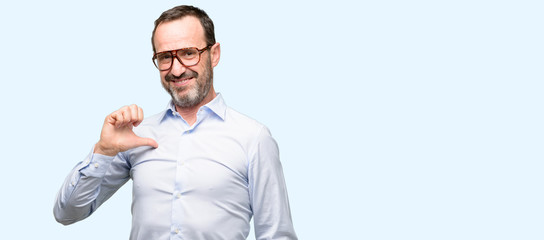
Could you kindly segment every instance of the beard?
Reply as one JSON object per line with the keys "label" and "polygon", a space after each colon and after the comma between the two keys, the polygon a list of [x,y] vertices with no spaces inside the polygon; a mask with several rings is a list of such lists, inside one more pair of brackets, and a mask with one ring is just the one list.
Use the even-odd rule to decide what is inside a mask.
{"label": "beard", "polygon": [[[165,77],[165,81],[161,81],[164,89],[171,95],[173,103],[180,108],[184,108],[193,107],[201,103],[208,94],[213,82],[213,72],[210,58],[206,58],[205,66],[201,76],[198,73],[187,68],[185,72],[179,76],[175,76],[169,73]],[[177,79],[181,78],[194,78],[194,84],[189,86],[185,86],[177,87],[170,83]],[[185,95],[180,93],[186,91]]]}

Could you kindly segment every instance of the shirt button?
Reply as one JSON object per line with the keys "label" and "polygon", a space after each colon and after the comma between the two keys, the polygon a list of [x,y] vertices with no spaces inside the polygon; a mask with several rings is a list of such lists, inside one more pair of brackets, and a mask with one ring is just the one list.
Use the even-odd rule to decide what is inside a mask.
{"label": "shirt button", "polygon": [[179,234],[180,230],[176,228],[175,231],[176,234]]}
{"label": "shirt button", "polygon": [[98,162],[97,164],[96,162],[94,165],[95,168],[98,168],[99,166]]}
{"label": "shirt button", "polygon": [[181,196],[181,193],[178,193],[176,196],[177,199],[181,198],[182,194]]}

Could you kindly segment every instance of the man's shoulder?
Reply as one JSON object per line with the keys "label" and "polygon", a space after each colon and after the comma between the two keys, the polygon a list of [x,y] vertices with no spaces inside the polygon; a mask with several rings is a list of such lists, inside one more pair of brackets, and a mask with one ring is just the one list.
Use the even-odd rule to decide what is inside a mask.
{"label": "man's shoulder", "polygon": [[230,107],[227,107],[225,119],[229,124],[231,124],[248,129],[255,130],[260,130],[264,128],[267,128],[264,124],[251,117],[236,110]]}
{"label": "man's shoulder", "polygon": [[229,107],[226,112],[225,122],[230,125],[229,128],[231,128],[237,135],[242,137],[253,143],[259,142],[264,139],[272,138],[272,134],[268,127],[264,124],[253,118]]}

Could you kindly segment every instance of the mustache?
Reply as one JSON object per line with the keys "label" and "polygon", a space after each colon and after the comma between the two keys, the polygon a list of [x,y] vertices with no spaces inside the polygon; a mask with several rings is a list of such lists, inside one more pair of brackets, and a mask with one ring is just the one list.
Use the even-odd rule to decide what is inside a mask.
{"label": "mustache", "polygon": [[190,78],[196,78],[198,77],[198,73],[187,69],[185,72],[178,76],[174,76],[174,75],[170,73],[165,76],[165,80],[168,82],[174,81],[179,79]]}

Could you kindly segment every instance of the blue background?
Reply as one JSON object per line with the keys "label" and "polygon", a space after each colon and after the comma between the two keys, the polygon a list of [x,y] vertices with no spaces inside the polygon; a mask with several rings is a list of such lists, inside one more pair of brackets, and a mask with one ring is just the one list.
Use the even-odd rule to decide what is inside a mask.
{"label": "blue background", "polygon": [[165,109],[169,97],[160,85],[158,71],[152,66],[150,38],[154,20],[165,10],[180,4],[193,4],[204,9],[215,22],[217,39],[222,49],[221,62],[214,70],[216,90],[222,93],[228,105],[268,125],[279,144],[296,231],[301,239],[544,239],[543,150],[544,37],[542,27],[544,6],[541,1],[397,1],[271,1],[267,2],[231,1],[52,1],[5,1],[0,4],[1,53],[0,64],[0,100],[2,139],[0,216],[3,239],[127,239],[130,229],[130,182],[89,218],[68,227],[55,223],[52,212],[55,196],[66,175],[76,163],[84,158],[98,138],[104,116],[122,106],[137,103],[149,116]]}

